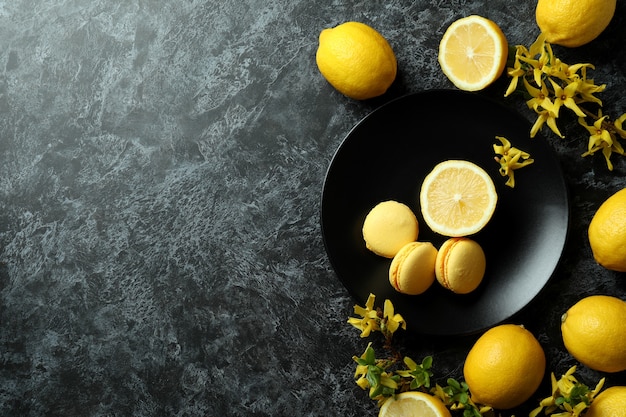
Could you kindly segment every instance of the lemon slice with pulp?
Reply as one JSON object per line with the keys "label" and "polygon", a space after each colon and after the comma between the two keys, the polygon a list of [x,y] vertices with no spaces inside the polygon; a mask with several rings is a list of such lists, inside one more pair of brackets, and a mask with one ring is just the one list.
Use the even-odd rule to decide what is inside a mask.
{"label": "lemon slice with pulp", "polygon": [[435,232],[445,236],[456,237],[471,235],[480,231],[489,221],[494,213],[498,198],[494,184],[490,176],[481,168],[472,162],[461,160],[449,160],[440,163],[425,177],[420,192],[420,203],[423,217],[427,225]]}
{"label": "lemon slice with pulp", "polygon": [[438,59],[444,73],[456,87],[462,90],[471,91],[481,90],[495,81],[502,73],[506,65],[508,50],[508,45],[505,35],[495,22],[480,16],[472,15],[453,22],[446,31],[440,41]]}
{"label": "lemon slice with pulp", "polygon": [[437,398],[431,395],[422,392],[414,391],[408,391],[397,395],[393,398],[387,400],[380,409],[378,417],[451,417],[451,414],[444,404]]}

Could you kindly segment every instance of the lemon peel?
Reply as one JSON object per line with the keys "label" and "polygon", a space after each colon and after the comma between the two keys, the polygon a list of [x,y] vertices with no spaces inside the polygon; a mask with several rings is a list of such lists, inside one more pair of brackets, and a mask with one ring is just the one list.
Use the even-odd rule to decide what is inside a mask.
{"label": "lemon peel", "polygon": [[589,368],[599,371],[611,373],[626,370],[626,351],[622,342],[626,336],[626,303],[617,297],[602,295],[593,295],[581,299],[568,309],[565,319],[561,324],[561,331],[564,345],[568,352],[577,360]]}
{"label": "lemon peel", "polygon": [[593,256],[596,261],[600,265],[607,269],[622,272],[626,272],[626,188],[616,192],[605,200],[596,211],[588,227],[588,237]]}
{"label": "lemon peel", "polygon": [[509,324],[503,324],[492,328],[485,332],[475,343],[468,354],[463,369],[463,373],[474,401],[498,409],[508,409],[513,408],[528,400],[537,389],[543,379],[546,363],[545,354],[542,347],[532,333],[519,325]]}
{"label": "lemon peel", "polygon": [[616,0],[538,0],[535,15],[538,26],[549,42],[568,47],[576,47],[584,45],[595,39],[606,29],[613,17],[616,7]]}
{"label": "lemon peel", "polygon": [[397,70],[397,61],[391,45],[380,33],[373,28],[363,23],[357,22],[346,22],[335,27],[322,30],[319,36],[319,44],[316,54],[316,62],[319,70],[324,77],[333,87],[346,96],[358,100],[363,100],[379,96],[385,93],[396,78]]}

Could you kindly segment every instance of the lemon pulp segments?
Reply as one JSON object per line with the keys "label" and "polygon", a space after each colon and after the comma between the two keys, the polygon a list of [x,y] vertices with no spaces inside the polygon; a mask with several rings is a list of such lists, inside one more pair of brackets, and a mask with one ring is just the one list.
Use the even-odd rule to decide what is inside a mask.
{"label": "lemon pulp segments", "polygon": [[499,27],[493,22],[480,16],[472,15],[453,22],[444,34],[440,43],[438,60],[444,73],[459,89],[473,91],[485,88],[501,75],[506,64],[508,46],[505,36]]}
{"label": "lemon pulp segments", "polygon": [[483,169],[468,161],[450,160],[438,164],[425,178],[420,193],[420,203],[424,220],[432,230],[445,236],[458,237],[477,233],[488,223],[492,216],[497,202],[497,194],[493,182],[489,176]]}
{"label": "lemon pulp segments", "polygon": [[431,395],[422,392],[414,391],[408,391],[397,395],[394,398],[388,399],[382,406],[379,412],[379,417],[451,417],[451,414],[444,404],[437,398]]}

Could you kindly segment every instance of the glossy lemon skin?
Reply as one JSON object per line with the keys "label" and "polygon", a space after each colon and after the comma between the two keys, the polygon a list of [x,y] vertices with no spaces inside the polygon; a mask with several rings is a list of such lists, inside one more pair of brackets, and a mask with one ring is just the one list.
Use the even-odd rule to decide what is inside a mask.
{"label": "glossy lemon skin", "polygon": [[358,100],[364,100],[379,96],[385,93],[396,78],[397,72],[397,60],[390,44],[380,33],[368,25],[358,22],[347,22],[333,28],[325,29],[320,33],[319,44],[316,55],[317,66],[324,77],[333,87],[346,96]]}
{"label": "glossy lemon skin", "polygon": [[483,334],[476,342],[469,352],[464,365],[464,376],[474,401],[501,410],[513,408],[527,401],[538,388],[545,373],[546,361],[543,349],[533,334],[522,326],[513,324],[504,324],[492,328]]}
{"label": "glossy lemon skin", "polygon": [[624,342],[626,338],[626,302],[616,297],[604,295],[593,295],[582,299],[575,304],[563,315],[561,325],[562,336],[565,347],[573,357],[586,366],[594,370],[612,373],[626,370],[626,346]]}
{"label": "glossy lemon skin", "polygon": [[591,405],[585,414],[585,417],[626,417],[626,386],[614,386],[606,389],[596,396]]}
{"label": "glossy lemon skin", "polygon": [[539,27],[548,42],[568,47],[576,47],[584,45],[594,40],[606,29],[613,17],[616,7],[616,0],[538,0],[536,11],[536,20]]}
{"label": "glossy lemon skin", "polygon": [[603,202],[594,215],[590,223],[588,230],[589,243],[595,260],[602,266],[608,269],[621,272],[626,272],[626,187],[611,196]]}

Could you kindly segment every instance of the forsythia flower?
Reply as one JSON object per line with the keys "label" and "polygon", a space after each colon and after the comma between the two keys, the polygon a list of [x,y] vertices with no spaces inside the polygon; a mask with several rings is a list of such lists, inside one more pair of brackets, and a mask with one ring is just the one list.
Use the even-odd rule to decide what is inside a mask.
{"label": "forsythia flower", "polygon": [[563,105],[571,110],[580,117],[585,117],[585,113],[580,109],[576,103],[575,98],[580,82],[576,81],[572,82],[563,88],[551,79],[549,80],[553,87],[555,96],[554,104],[555,108],[556,117],[558,117],[560,107]]}
{"label": "forsythia flower", "polygon": [[546,110],[542,110],[538,112],[537,111],[538,117],[531,129],[530,136],[532,138],[536,136],[536,135],[545,122],[549,126],[552,131],[560,137],[564,139],[564,137],[559,130],[556,124],[556,117],[553,111]]}
{"label": "forsythia flower", "polygon": [[369,368],[368,364],[359,364],[357,359],[366,360],[367,358],[368,352],[371,347],[371,343],[369,343],[364,353],[359,358],[353,357],[354,360],[357,361],[357,364],[354,376],[355,380],[356,378],[356,383],[360,388],[365,389],[369,388],[369,383],[367,379],[367,376]]}
{"label": "forsythia flower", "polygon": [[[599,117],[591,127],[585,121],[584,117],[579,118],[579,124],[586,128],[590,134],[587,151],[581,155],[584,156],[592,155],[600,149],[605,158],[609,170],[613,170],[613,166],[610,160],[611,155],[613,152],[624,155],[624,150],[622,146],[618,141],[614,133],[610,131],[605,123],[608,116],[602,116],[602,112],[599,112],[598,117]],[[619,128],[613,124],[616,132],[621,136],[623,131],[621,125],[624,115],[615,122],[619,124]]]}
{"label": "forsythia flower", "polygon": [[540,88],[536,88],[531,85],[526,79],[522,79],[527,92],[533,97],[527,101],[527,106],[531,109],[535,110],[538,114],[540,110],[544,109],[555,113],[555,118],[558,114],[554,105],[550,99],[550,93],[548,90],[547,84],[542,82],[539,83]]}
{"label": "forsythia flower", "polygon": [[375,295],[370,293],[364,307],[354,305],[354,312],[361,318],[350,317],[347,322],[361,331],[361,338],[368,337],[374,331],[381,331],[387,338],[400,328],[406,329],[406,323],[403,317],[399,314],[395,314],[393,305],[391,301],[387,299],[384,303],[384,309],[381,315],[377,309],[374,309]]}
{"label": "forsythia flower", "polygon": [[522,66],[520,56],[520,49],[526,49],[522,46],[517,44],[514,65],[513,69],[509,67],[506,71],[508,76],[512,78],[510,83],[503,97],[508,97],[516,91],[520,78],[523,78],[526,74],[526,70]]}
{"label": "forsythia flower", "polygon": [[501,145],[494,144],[493,148],[496,155],[501,155],[494,158],[500,165],[499,173],[503,176],[509,177],[505,185],[506,185],[512,188],[515,186],[514,171],[525,166],[532,164],[534,160],[530,158],[530,154],[519,149],[511,146],[511,143],[505,137],[495,136],[503,144]]}
{"label": "forsythia flower", "polygon": [[[582,156],[591,155],[600,150],[604,156],[609,170],[614,169],[609,157],[614,153],[624,154],[624,150],[617,137],[626,140],[626,131],[622,129],[622,123],[626,118],[626,114],[616,120],[612,125],[607,118],[597,117],[579,107],[583,103],[592,103],[602,107],[602,101],[594,95],[605,90],[606,84],[596,85],[593,79],[588,78],[586,69],[595,69],[591,63],[582,63],[569,65],[555,57],[550,43],[546,41],[544,35],[540,34],[529,49],[521,45],[516,45],[513,66],[507,69],[507,74],[512,78],[505,94],[505,98],[519,89],[531,97],[525,104],[538,115],[530,131],[530,138],[535,137],[545,123],[556,135],[563,138],[556,122],[562,107],[567,108],[579,117],[579,123],[592,134],[589,138],[588,149]],[[592,117],[595,121],[591,127],[585,121],[586,117]]]}
{"label": "forsythia flower", "polygon": [[383,318],[381,325],[381,329],[383,332],[387,331],[393,334],[400,326],[406,331],[406,323],[403,317],[399,314],[394,314],[394,306],[390,300],[386,299],[384,303]]}
{"label": "forsythia flower", "polygon": [[352,356],[357,365],[354,376],[357,385],[361,388],[365,390],[369,388],[369,394],[370,398],[378,400],[380,406],[388,398],[396,393],[399,388],[398,384],[401,380],[400,376],[387,371],[387,368],[395,362],[393,361],[377,359],[374,350],[369,343],[364,353],[360,357]]}
{"label": "forsythia flower", "polygon": [[380,330],[378,313],[374,308],[375,294],[370,294],[366,302],[365,307],[354,305],[354,313],[362,317],[360,318],[349,317],[348,322],[356,328],[362,331],[360,336],[363,338],[368,337],[372,331]]}
{"label": "forsythia flower", "polygon": [[545,415],[550,415],[553,417],[579,417],[583,411],[587,409],[595,397],[601,390],[605,380],[603,377],[593,390],[589,390],[587,386],[579,382],[574,375],[577,366],[573,366],[557,381],[553,372],[551,375],[552,395],[542,400],[538,408],[534,409],[529,415],[529,417],[536,417],[543,409]]}

